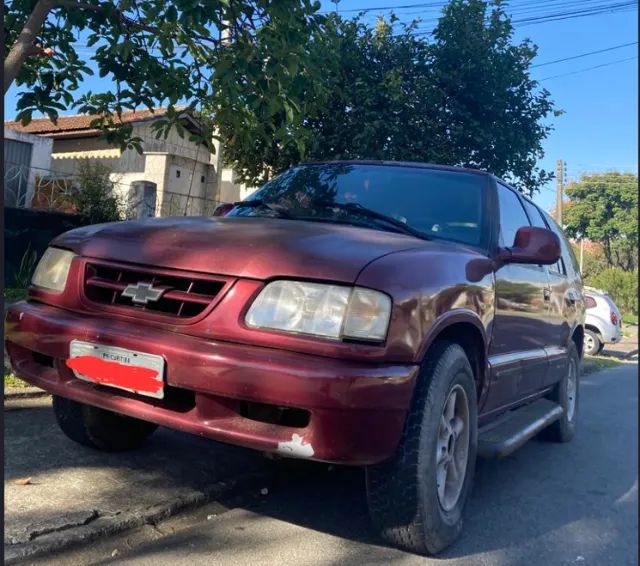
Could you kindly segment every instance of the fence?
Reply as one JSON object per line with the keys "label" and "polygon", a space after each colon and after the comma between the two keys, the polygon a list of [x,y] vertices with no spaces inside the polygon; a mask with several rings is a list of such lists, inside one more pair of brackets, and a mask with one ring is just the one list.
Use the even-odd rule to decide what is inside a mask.
{"label": "fence", "polygon": [[[63,212],[72,214],[78,212],[74,203],[74,194],[81,189],[78,177],[73,175],[65,175],[51,170],[39,169],[35,170],[24,166],[5,164],[4,185],[5,205],[47,211]],[[123,216],[128,219],[147,217],[184,216],[211,216],[220,201],[204,197],[162,190],[157,193],[154,184],[153,194],[150,199],[148,193],[137,191],[134,185],[112,181],[114,191],[120,198]],[[28,179],[35,177],[35,185],[30,194]]]}
{"label": "fence", "polygon": [[29,192],[29,179],[30,169],[26,167],[5,162],[4,181],[4,201],[6,206],[15,206],[22,207],[26,206]]}
{"label": "fence", "polygon": [[5,242],[5,256],[4,261],[5,273],[5,287],[23,286],[28,280],[35,265],[35,261],[40,258],[53,238],[62,233],[82,225],[82,219],[76,215],[5,206],[4,211],[5,230],[4,234]]}

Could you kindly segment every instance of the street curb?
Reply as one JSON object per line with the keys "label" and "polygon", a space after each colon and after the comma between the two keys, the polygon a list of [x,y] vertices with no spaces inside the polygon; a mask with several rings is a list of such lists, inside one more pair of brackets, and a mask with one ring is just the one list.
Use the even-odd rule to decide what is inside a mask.
{"label": "street curb", "polygon": [[97,539],[146,525],[153,525],[187,509],[201,506],[222,495],[230,495],[237,490],[244,489],[263,484],[272,475],[272,468],[265,471],[248,473],[235,479],[217,482],[204,490],[149,507],[141,511],[127,511],[101,516],[96,512],[95,517],[84,524],[70,527],[61,526],[58,530],[41,535],[30,542],[4,545],[4,565],[18,564],[22,560],[66,549],[70,547],[88,543]]}
{"label": "street curb", "polygon": [[47,396],[51,394],[37,387],[5,387],[4,392],[4,398],[7,399],[31,398],[35,398]]}

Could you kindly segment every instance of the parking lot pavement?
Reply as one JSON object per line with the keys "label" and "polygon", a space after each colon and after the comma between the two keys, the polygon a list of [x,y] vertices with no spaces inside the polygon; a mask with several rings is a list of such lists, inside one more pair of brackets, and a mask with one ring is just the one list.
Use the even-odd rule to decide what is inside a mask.
{"label": "parking lot pavement", "polygon": [[49,547],[54,548],[72,538],[90,538],[169,513],[177,508],[203,501],[230,486],[239,477],[263,469],[268,463],[261,454],[161,428],[152,435],[146,446],[138,451],[115,454],[102,453],[79,445],[67,439],[58,428],[51,409],[51,398],[47,397],[5,401],[5,557],[12,557]]}
{"label": "parking lot pavement", "polygon": [[638,523],[637,450],[638,364],[622,364],[615,368],[589,375],[582,380],[579,429],[575,438],[570,444],[555,444],[534,440],[509,457],[498,461],[479,461],[473,495],[469,503],[463,535],[457,543],[437,559],[427,559],[387,547],[377,538],[368,521],[361,470],[316,465],[315,472],[297,480],[280,476],[278,485],[270,485],[267,495],[242,500],[228,512],[211,516],[206,508],[157,524],[154,533],[138,531],[70,552],[41,558],[33,564],[52,566],[87,564],[111,564],[131,566],[261,565],[343,565],[378,564],[463,566],[490,565],[637,565]]}

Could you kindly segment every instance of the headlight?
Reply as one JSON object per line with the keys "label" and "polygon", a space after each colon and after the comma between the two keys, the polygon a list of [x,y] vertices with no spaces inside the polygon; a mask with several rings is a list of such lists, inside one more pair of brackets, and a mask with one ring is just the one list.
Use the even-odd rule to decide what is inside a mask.
{"label": "headlight", "polygon": [[60,292],[64,290],[71,262],[76,255],[72,252],[61,249],[49,247],[44,253],[37,266],[32,277],[31,282],[33,285],[47,289]]}
{"label": "headlight", "polygon": [[349,338],[364,340],[382,341],[386,336],[391,310],[391,299],[386,295],[377,291],[363,288],[282,280],[270,283],[261,292],[250,307],[245,319],[247,324],[252,327],[273,329],[296,333],[316,335],[334,339]]}

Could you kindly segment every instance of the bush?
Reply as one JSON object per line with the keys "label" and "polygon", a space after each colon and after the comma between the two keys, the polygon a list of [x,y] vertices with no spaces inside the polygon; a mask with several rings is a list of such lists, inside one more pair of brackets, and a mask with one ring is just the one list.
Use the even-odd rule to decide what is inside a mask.
{"label": "bush", "polygon": [[110,169],[101,164],[87,161],[80,164],[74,184],[74,188],[70,191],[69,198],[76,212],[89,224],[117,221],[124,220],[124,208],[120,198],[114,193],[114,184],[109,177]]}
{"label": "bush", "polygon": [[623,315],[626,314],[638,315],[638,271],[624,271],[619,268],[608,268],[592,276],[587,277],[585,281],[587,285],[606,291],[614,301]]}

